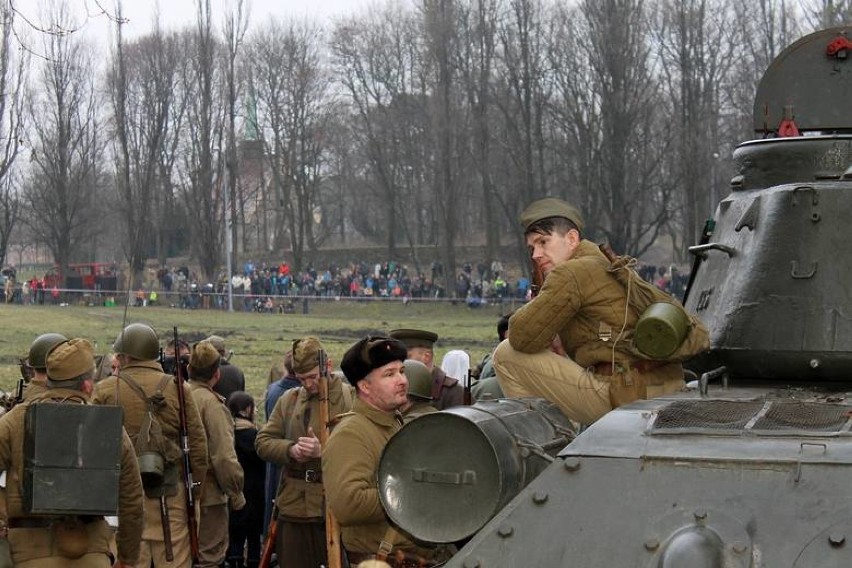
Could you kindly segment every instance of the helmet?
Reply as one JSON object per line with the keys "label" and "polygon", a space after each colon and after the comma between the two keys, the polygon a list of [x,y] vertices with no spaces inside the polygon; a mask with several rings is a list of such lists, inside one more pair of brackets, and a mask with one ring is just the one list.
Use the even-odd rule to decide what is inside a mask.
{"label": "helmet", "polygon": [[159,352],[159,340],[157,334],[150,326],[140,323],[135,323],[127,326],[119,335],[113,345],[113,349],[116,353],[128,355],[139,360],[154,360],[158,358]]}
{"label": "helmet", "polygon": [[58,344],[68,340],[68,338],[58,333],[47,333],[39,336],[34,340],[30,347],[28,355],[28,362],[30,366],[36,369],[42,370],[46,369],[46,361],[49,351]]}
{"label": "helmet", "polygon": [[413,359],[408,359],[404,361],[404,372],[409,384],[408,395],[415,398],[428,401],[432,401],[432,378],[431,373],[424,363]]}

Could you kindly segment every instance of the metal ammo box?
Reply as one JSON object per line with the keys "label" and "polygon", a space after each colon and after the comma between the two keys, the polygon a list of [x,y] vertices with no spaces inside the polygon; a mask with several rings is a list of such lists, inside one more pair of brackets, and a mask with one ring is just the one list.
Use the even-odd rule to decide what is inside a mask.
{"label": "metal ammo box", "polygon": [[76,404],[61,404],[42,402],[29,405],[25,414],[23,505],[26,512],[36,514],[116,515],[118,507],[120,468],[122,445],[122,411],[120,407]]}

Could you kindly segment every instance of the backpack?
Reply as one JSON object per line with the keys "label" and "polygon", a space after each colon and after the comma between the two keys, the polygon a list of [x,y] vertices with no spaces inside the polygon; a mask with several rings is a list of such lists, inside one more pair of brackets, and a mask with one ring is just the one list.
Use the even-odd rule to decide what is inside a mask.
{"label": "backpack", "polygon": [[[628,295],[627,302],[640,314],[644,314],[653,304],[666,303],[681,312],[683,317],[688,321],[687,330],[683,340],[675,351],[663,359],[667,361],[683,361],[710,349],[709,331],[696,315],[687,313],[681,304],[669,294],[658,288],[641,277],[635,270],[636,259],[626,255],[622,256],[617,256],[608,245],[602,244],[598,247],[611,264],[608,270],[624,287]],[[633,331],[629,331],[625,338],[629,340],[630,350],[635,356],[644,359],[655,359],[635,347],[633,339]]]}
{"label": "backpack", "polygon": [[168,384],[172,380],[172,376],[164,374],[154,394],[147,396],[141,386],[133,379],[119,373],[118,377],[128,385],[134,393],[142,399],[146,406],[146,411],[141,422],[139,432],[131,437],[134,447],[145,492],[149,497],[154,495],[166,482],[167,469],[173,468],[180,458],[181,454],[180,449],[176,443],[164,435],[161,425],[156,416],[159,411],[166,405],[166,399],[163,393]]}

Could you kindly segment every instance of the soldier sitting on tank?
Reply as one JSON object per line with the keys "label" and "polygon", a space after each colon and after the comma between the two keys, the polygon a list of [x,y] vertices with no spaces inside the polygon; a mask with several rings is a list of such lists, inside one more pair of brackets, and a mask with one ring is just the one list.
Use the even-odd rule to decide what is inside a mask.
{"label": "soldier sitting on tank", "polygon": [[432,375],[426,365],[419,361],[407,358],[404,363],[404,373],[408,382],[407,402],[400,410],[405,423],[425,414],[439,412],[432,403]]}
{"label": "soldier sitting on tank", "polygon": [[637,356],[623,337],[634,330],[640,314],[633,304],[628,302],[625,286],[608,270],[612,264],[596,244],[582,238],[583,219],[575,208],[562,200],[547,197],[533,203],[520,215],[526,241],[534,265],[543,275],[544,281],[537,296],[513,314],[510,321],[511,334],[494,350],[494,366],[502,389],[508,397],[542,397],[557,404],[567,417],[583,424],[591,424],[614,408],[637,399],[648,398],[678,391],[684,386],[682,365],[677,361],[644,359]]}

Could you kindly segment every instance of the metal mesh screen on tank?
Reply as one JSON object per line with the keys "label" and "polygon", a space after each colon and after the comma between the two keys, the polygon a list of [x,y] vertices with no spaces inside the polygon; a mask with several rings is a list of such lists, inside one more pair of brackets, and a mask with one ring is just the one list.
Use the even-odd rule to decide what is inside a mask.
{"label": "metal mesh screen on tank", "polygon": [[662,409],[649,429],[651,434],[668,434],[712,431],[717,434],[739,434],[746,430],[757,434],[812,433],[848,433],[852,424],[852,406],[798,401],[732,401],[711,400],[707,401],[677,401]]}

